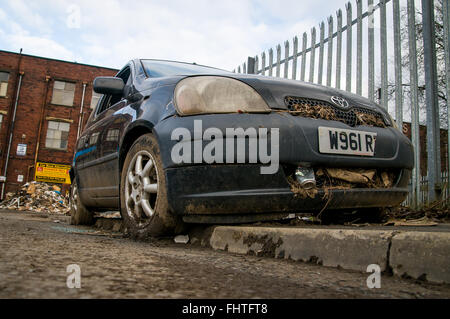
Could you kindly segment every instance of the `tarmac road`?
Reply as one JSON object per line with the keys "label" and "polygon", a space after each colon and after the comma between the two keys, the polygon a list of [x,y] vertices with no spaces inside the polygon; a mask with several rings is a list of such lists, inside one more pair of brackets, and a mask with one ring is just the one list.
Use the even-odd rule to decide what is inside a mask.
{"label": "tarmac road", "polygon": [[[403,279],[382,275],[380,289],[368,289],[366,283],[368,274],[282,260],[230,254],[190,245],[177,245],[170,239],[147,242],[137,242],[117,234],[86,227],[74,227],[54,220],[59,218],[12,211],[0,211],[0,298],[450,298],[450,286]],[[71,289],[67,287],[67,265],[78,264],[81,270],[81,289]]]}

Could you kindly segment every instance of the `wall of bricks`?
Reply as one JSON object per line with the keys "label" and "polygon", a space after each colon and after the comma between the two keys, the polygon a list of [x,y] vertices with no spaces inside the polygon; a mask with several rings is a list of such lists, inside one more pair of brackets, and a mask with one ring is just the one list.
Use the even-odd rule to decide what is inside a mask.
{"label": "wall of bricks", "polygon": [[[420,139],[421,151],[420,155],[421,161],[420,165],[421,175],[426,176],[427,174],[427,160],[428,162],[427,153],[427,127],[423,125],[419,125],[419,135]],[[441,172],[447,171],[448,163],[448,131],[444,129],[440,129],[440,143],[441,165]],[[402,130],[407,137],[411,139],[411,123],[404,123]]]}
{"label": "wall of bricks", "polygon": [[[83,88],[83,83],[86,84],[83,112],[84,125],[91,112],[90,108],[92,93],[92,83],[96,76],[114,76],[118,70],[26,55],[21,55],[0,50],[0,71],[9,73],[7,97],[0,97],[0,111],[3,115],[3,120],[0,130],[0,176],[4,174],[7,150],[14,106],[18,83],[18,74],[23,74],[16,115],[15,125],[13,129],[13,138],[9,160],[6,187],[6,192],[16,191],[23,183],[34,179],[34,165],[37,142],[39,146],[37,161],[44,162],[70,165],[73,158],[78,129]],[[69,135],[68,148],[64,151],[45,148],[45,142],[49,117],[71,121]],[[71,82],[76,84],[73,106],[52,105],[52,99],[53,85],[55,80]],[[27,151],[25,156],[17,156],[17,144],[27,144]],[[42,111],[43,110],[42,126],[40,136],[38,134]],[[24,182],[18,182],[18,175],[24,175]]]}

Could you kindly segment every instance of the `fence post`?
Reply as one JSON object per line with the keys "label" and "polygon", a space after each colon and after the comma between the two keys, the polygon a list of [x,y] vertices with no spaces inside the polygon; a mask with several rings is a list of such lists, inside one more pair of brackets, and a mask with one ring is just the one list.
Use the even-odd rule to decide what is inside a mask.
{"label": "fence post", "polygon": [[280,77],[281,63],[281,46],[279,43],[276,47],[277,58],[276,63],[277,63],[276,70],[276,77]]}
{"label": "fence post", "polygon": [[357,64],[356,68],[357,72],[357,85],[356,92],[358,95],[362,95],[362,80],[363,70],[362,65],[363,67],[362,58],[363,39],[362,28],[362,0],[356,0],[357,4]]}
{"label": "fence post", "polygon": [[428,200],[432,202],[439,200],[441,188],[440,173],[440,131],[439,110],[437,80],[437,75],[435,37],[434,1],[426,0],[422,0],[423,30],[424,55],[425,71],[426,100],[427,110],[427,145],[428,183]]}
{"label": "fence post", "polygon": [[324,54],[324,42],[325,30],[325,26],[324,22],[321,22],[320,25],[320,39],[319,58],[318,78],[318,84],[322,84],[323,82],[323,74]]}
{"label": "fence post", "polygon": [[265,74],[266,62],[266,54],[264,51],[261,55],[262,69],[262,73],[260,73],[264,76],[266,73]]}
{"label": "fence post", "polygon": [[374,79],[375,75],[374,46],[374,11],[373,0],[368,0],[368,79],[368,96],[371,101],[375,101],[375,81]]}
{"label": "fence post", "polygon": [[352,83],[351,79],[352,75],[352,44],[353,46],[352,39],[352,7],[350,2],[349,1],[346,5],[347,17],[347,31],[346,29],[347,34],[346,41],[347,41],[346,54],[346,91],[351,92],[352,87]]}
{"label": "fence post", "polygon": [[247,63],[247,73],[250,74],[256,74],[255,67],[255,58],[249,57],[248,56]]}
{"label": "fence post", "polygon": [[288,78],[289,68],[289,41],[285,41],[285,54],[284,71],[284,78]]}
{"label": "fence post", "polygon": [[342,10],[339,9],[336,14],[337,18],[337,39],[336,60],[336,88],[339,89],[341,88],[341,79],[342,49]]}
{"label": "fence post", "polygon": [[302,42],[302,55],[301,68],[301,72],[300,77],[301,81],[305,81],[306,67],[306,60],[307,42],[307,33],[305,32],[303,33]]}
{"label": "fence post", "polygon": [[388,67],[387,44],[387,30],[386,7],[386,0],[380,0],[379,4],[380,6],[380,39],[381,55],[380,53],[381,61],[381,106],[387,110],[388,110]]}
{"label": "fence post", "polygon": [[310,63],[309,82],[313,83],[314,82],[315,62],[315,56],[316,36],[316,29],[314,26],[311,30],[311,44]]}
{"label": "fence post", "polygon": [[273,50],[271,47],[269,50],[269,76],[273,76]]}
{"label": "fence post", "polygon": [[297,69],[298,51],[298,38],[296,35],[293,39],[293,55],[292,74],[292,79],[295,80],[296,80]]}
{"label": "fence post", "polygon": [[[450,130],[450,0],[443,0],[443,9],[444,31],[445,52],[446,70],[446,78],[447,100],[447,107],[448,127]],[[447,146],[448,156],[447,164],[448,162],[447,171],[447,193],[449,192],[450,180],[449,178],[450,174],[450,134],[448,134],[448,142]]]}
{"label": "fence post", "polygon": [[327,76],[327,82],[326,82],[328,87],[331,87],[332,77],[333,54],[333,18],[331,15],[328,19],[328,49]]}
{"label": "fence post", "polygon": [[403,127],[403,108],[402,73],[402,63],[401,40],[400,17],[400,7],[399,0],[393,0],[393,10],[394,36],[395,58],[395,102],[396,122],[399,127]]}
{"label": "fence post", "polygon": [[413,199],[413,207],[417,209],[421,200],[421,195],[420,191],[421,187],[421,180],[420,161],[421,157],[419,127],[419,116],[418,93],[418,73],[417,58],[416,35],[415,5],[414,0],[408,0],[407,4],[408,8],[408,32],[409,54],[410,58],[409,61],[410,69],[411,111],[412,115],[411,128],[411,139],[414,146],[415,157],[414,162],[415,162],[412,177]]}

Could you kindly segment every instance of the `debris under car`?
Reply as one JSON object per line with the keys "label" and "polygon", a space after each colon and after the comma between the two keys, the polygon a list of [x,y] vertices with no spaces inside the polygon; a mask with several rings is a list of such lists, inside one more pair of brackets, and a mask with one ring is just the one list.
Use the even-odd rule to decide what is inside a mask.
{"label": "debris under car", "polygon": [[297,168],[294,174],[287,178],[293,193],[303,198],[315,198],[319,189],[324,189],[324,196],[329,197],[329,190],[338,189],[367,188],[389,188],[394,185],[396,174],[393,170],[369,169],[353,169],[331,168],[320,168],[316,169],[304,168]]}

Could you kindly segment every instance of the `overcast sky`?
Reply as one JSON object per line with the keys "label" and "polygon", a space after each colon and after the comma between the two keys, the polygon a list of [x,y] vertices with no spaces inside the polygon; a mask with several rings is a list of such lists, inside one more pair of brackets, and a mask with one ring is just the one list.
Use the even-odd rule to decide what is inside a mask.
{"label": "overcast sky", "polygon": [[119,68],[132,58],[147,58],[168,59],[209,65],[229,70],[244,62],[247,56],[253,56],[306,31],[317,25],[329,15],[334,14],[338,8],[345,8],[346,1],[340,0],[132,0],[125,1],[113,0],[0,0],[0,49],[17,52],[22,48],[25,54],[29,54],[110,67]]}

